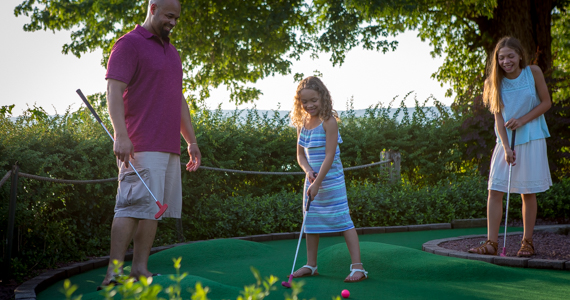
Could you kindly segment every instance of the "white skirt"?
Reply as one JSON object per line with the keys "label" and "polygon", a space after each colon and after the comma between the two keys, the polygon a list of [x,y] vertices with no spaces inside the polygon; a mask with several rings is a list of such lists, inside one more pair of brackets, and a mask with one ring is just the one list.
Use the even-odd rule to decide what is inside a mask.
{"label": "white skirt", "polygon": [[[532,194],[547,191],[552,184],[547,155],[547,149],[545,139],[539,139],[515,146],[516,158],[515,164],[512,168],[511,187],[511,193],[526,194]],[[492,157],[488,185],[488,189],[506,193],[508,188],[509,165],[506,163],[504,150],[501,144],[496,144]]]}

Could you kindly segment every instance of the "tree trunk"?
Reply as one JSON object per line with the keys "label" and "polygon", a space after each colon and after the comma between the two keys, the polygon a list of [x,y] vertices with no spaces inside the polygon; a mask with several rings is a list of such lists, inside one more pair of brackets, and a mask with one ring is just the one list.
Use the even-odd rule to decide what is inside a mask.
{"label": "tree trunk", "polygon": [[492,53],[497,42],[501,38],[505,36],[512,36],[520,40],[530,59],[529,63],[538,65],[543,71],[548,79],[551,72],[552,64],[551,41],[552,43],[551,28],[551,12],[553,8],[553,0],[499,0],[496,8],[494,9],[493,18],[480,20],[478,23],[482,36],[486,36],[491,38],[483,39],[483,46],[489,58]]}
{"label": "tree trunk", "polygon": [[531,0],[531,15],[533,27],[533,37],[537,51],[535,52],[536,64],[542,68],[546,78],[551,78],[553,59],[551,45],[552,41],[551,28],[552,21],[551,18],[551,13],[554,6],[552,0]]}

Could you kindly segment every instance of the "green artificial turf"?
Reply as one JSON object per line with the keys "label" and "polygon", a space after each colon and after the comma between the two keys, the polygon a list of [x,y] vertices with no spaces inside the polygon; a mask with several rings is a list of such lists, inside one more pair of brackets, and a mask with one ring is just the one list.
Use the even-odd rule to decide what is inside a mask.
{"label": "green artificial turf", "polygon": [[[320,238],[318,262],[320,275],[293,280],[305,282],[300,298],[330,299],[346,288],[351,292],[350,299],[567,299],[570,292],[570,272],[566,271],[527,269],[503,267],[483,262],[435,255],[421,251],[422,244],[430,240],[472,234],[485,234],[486,228],[442,230],[363,235],[359,236],[363,263],[371,278],[358,283],[344,283],[343,279],[349,274],[350,257],[343,237]],[[281,280],[276,284],[277,290],[265,299],[283,299],[284,292],[291,292],[280,285],[280,281],[288,279],[293,261],[297,240],[272,241],[259,243],[234,239],[219,239],[184,245],[154,254],[149,258],[149,270],[163,274],[152,282],[167,287],[172,283],[168,275],[175,273],[172,259],[182,257],[181,271],[190,273],[181,283],[183,299],[191,299],[187,288],[193,288],[197,281],[210,288],[209,299],[235,299],[244,286],[254,284],[256,280],[250,270],[250,266],[256,267],[264,278],[273,274]],[[83,299],[102,299],[95,289],[103,278],[106,269],[100,268],[71,278],[72,283],[79,286],[76,295],[83,294]],[[58,290],[64,285],[61,281],[38,294],[38,300],[53,299],[62,299],[62,295]],[[303,239],[296,267],[302,266],[306,261],[305,243]],[[522,229],[513,227],[514,232]]]}

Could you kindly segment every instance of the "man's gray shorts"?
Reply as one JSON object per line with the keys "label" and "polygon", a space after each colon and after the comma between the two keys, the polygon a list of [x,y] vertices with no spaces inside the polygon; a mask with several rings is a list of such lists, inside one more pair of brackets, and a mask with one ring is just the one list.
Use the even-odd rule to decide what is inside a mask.
{"label": "man's gray shorts", "polygon": [[[162,152],[136,152],[131,162],[139,173],[158,201],[162,204],[167,204],[168,208],[159,220],[163,217],[168,218],[181,218],[182,197],[180,156],[175,154]],[[121,217],[127,217],[139,219],[150,219],[155,220],[154,215],[159,211],[159,207],[144,185],[131,167],[126,168],[125,164],[117,159],[119,170],[119,183],[116,197],[115,214],[114,218]]]}

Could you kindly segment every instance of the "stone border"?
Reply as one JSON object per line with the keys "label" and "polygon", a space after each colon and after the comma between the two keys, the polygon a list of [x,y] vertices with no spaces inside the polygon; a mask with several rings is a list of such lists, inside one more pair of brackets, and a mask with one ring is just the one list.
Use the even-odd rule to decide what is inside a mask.
{"label": "stone border", "polygon": [[[570,270],[570,261],[560,260],[537,259],[514,257],[506,257],[487,255],[483,255],[447,249],[438,245],[444,242],[460,240],[470,238],[481,238],[485,239],[487,235],[469,235],[450,238],[433,240],[427,242],[422,245],[422,250],[437,255],[454,257],[458,258],[482,261],[498,265],[511,267],[530,268],[544,269],[563,270]],[[555,225],[535,226],[535,231],[546,231],[555,232],[565,228],[570,228],[570,227],[567,223],[562,225]],[[515,235],[522,234],[522,232],[511,232],[506,235]]]}
{"label": "stone border", "polygon": [[[16,300],[36,300],[36,294],[44,290],[51,285],[60,280],[101,267],[107,266],[109,262],[109,256],[106,256],[83,262],[79,262],[72,265],[55,270],[48,271],[32,279],[25,282],[16,288],[14,292]],[[404,226],[370,227],[356,228],[358,235],[384,233],[433,230],[450,229],[454,228],[452,223],[438,223],[436,224],[412,225]],[[299,232],[290,232],[286,233],[276,233],[238,237],[233,237],[232,239],[246,240],[258,242],[282,240],[299,238]],[[175,247],[188,244],[200,242],[205,240],[199,240],[152,248],[150,254],[152,254]],[[332,233],[320,234],[323,237],[343,236],[341,231],[336,233]],[[125,256],[125,261],[132,261],[132,252],[128,252]],[[481,226],[471,226],[475,228]],[[462,229],[467,227],[458,227]]]}

